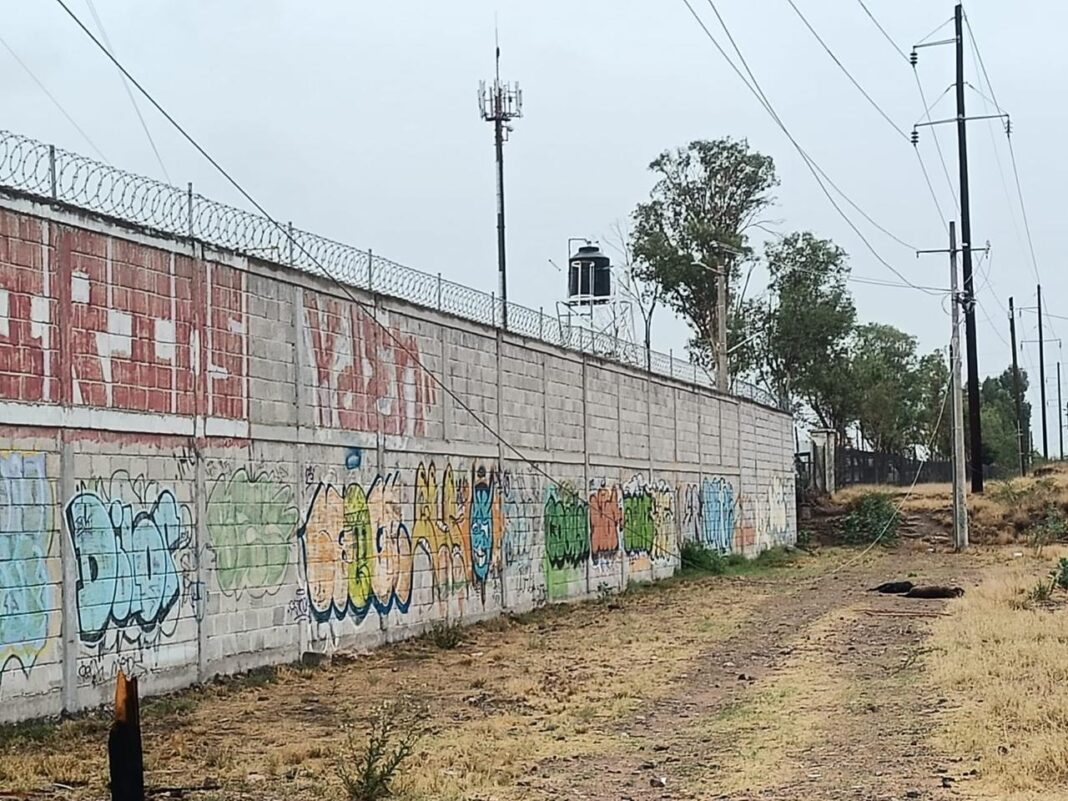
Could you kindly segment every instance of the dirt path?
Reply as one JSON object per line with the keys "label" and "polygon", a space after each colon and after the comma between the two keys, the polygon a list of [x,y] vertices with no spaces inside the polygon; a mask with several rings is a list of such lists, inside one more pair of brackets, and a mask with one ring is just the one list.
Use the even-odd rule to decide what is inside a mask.
{"label": "dirt path", "polygon": [[[403,781],[411,799],[474,799],[502,801],[660,799],[966,799],[968,765],[936,753],[928,743],[940,700],[924,681],[918,662],[932,617],[947,603],[878,596],[864,591],[873,584],[914,574],[926,581],[972,585],[984,566],[981,558],[905,549],[893,552],[881,551],[841,568],[852,552],[832,554],[757,576],[684,582],[625,595],[608,603],[590,603],[476,627],[458,650],[440,651],[425,643],[405,644],[315,670],[282,669],[274,675],[213,686],[147,706],[145,740],[150,785],[218,785],[197,799],[341,798],[334,765],[350,734],[359,742],[379,701],[406,696],[425,708],[420,723],[429,730]],[[91,718],[0,741],[0,790],[76,799],[103,797],[106,792],[105,722]]]}
{"label": "dirt path", "polygon": [[909,600],[868,593],[864,589],[885,580],[916,574],[933,583],[973,584],[980,567],[951,554],[928,554],[925,548],[876,557],[816,582],[784,582],[779,578],[747,581],[754,591],[769,594],[753,613],[760,624],[747,628],[701,656],[671,695],[647,706],[620,728],[636,745],[634,752],[577,763],[557,760],[540,766],[542,779],[531,783],[532,798],[611,799],[831,799],[962,798],[961,780],[972,767],[933,752],[926,744],[940,699],[921,683],[919,660],[930,621],[947,602]]}

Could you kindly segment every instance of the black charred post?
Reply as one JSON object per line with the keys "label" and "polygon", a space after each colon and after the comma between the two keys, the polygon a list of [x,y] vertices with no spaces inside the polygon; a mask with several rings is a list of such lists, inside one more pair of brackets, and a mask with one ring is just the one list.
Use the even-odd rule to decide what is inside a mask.
{"label": "black charred post", "polygon": [[112,801],[145,801],[143,756],[140,723],[137,678],[128,679],[121,671],[117,681],[115,705],[115,718],[110,731],[108,745],[111,794]]}

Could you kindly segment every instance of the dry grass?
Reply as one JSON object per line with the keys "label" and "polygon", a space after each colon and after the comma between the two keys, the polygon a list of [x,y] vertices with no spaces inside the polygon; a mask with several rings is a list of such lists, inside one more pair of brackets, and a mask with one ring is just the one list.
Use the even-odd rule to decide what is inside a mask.
{"label": "dry grass", "polygon": [[[968,499],[971,538],[974,542],[990,544],[1005,544],[1028,541],[1035,525],[1043,519],[1051,507],[1068,517],[1068,464],[1054,463],[1041,468],[1040,475],[1005,480],[987,481],[985,493],[980,496],[970,495]],[[908,494],[908,487],[861,485],[849,487],[836,494],[834,503],[845,506],[863,494],[877,492],[888,494],[898,501],[903,501],[902,511],[906,515],[918,516],[934,522],[948,533],[952,525],[951,484],[919,484]]]}
{"label": "dry grass", "polygon": [[[518,797],[517,780],[536,772],[543,759],[625,753],[634,745],[617,731],[618,720],[672,690],[698,655],[741,629],[763,599],[762,591],[728,580],[702,579],[620,596],[612,606],[596,603],[544,610],[522,618],[472,627],[459,648],[444,652],[426,643],[408,642],[317,670],[280,668],[269,685],[240,683],[191,691],[146,716],[144,740],[150,785],[196,785],[210,779],[223,785],[216,795],[226,800],[270,791],[272,797],[321,800],[341,794],[334,767],[350,726],[358,732],[375,705],[383,699],[408,697],[427,707],[426,732],[398,785],[416,798],[455,799],[492,796],[502,801]],[[69,798],[100,798],[106,793],[105,731],[80,731],[65,722],[42,741],[15,738],[0,746],[0,787],[28,793],[59,781],[77,786]]]}
{"label": "dry grass", "polygon": [[[1044,607],[1026,603],[1026,594],[1041,578],[1047,578],[1056,558],[1068,552],[1050,550],[1042,560],[1028,556],[992,570],[980,586],[951,607],[954,614],[935,623],[930,643],[936,656],[926,661],[930,676],[950,700],[937,745],[969,761],[977,758],[981,789],[1000,799],[1043,799],[1068,797],[1068,606]],[[1062,590],[1057,592],[1062,602],[1067,600]]]}

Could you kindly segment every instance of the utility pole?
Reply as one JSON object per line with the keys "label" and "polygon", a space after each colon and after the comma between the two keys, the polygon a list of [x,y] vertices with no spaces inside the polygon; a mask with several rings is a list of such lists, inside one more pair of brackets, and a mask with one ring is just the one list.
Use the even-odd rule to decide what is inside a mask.
{"label": "utility pole", "polygon": [[979,374],[975,312],[975,298],[973,276],[969,181],[967,154],[967,132],[965,102],[963,17],[962,4],[958,3],[955,8],[956,54],[956,79],[957,123],[960,181],[960,195],[963,277],[964,289],[963,296],[965,319],[968,372],[968,393],[971,451],[971,482],[973,492],[979,493],[983,492],[982,446]]}
{"label": "utility pole", "polygon": [[1063,417],[1064,409],[1062,401],[1061,386],[1061,363],[1058,359],[1057,368],[1057,386],[1058,408],[1059,440],[1059,456],[1060,460],[1064,461],[1064,426]]}
{"label": "utility pole", "polygon": [[503,146],[511,129],[511,120],[522,117],[522,93],[517,84],[501,83],[499,66],[501,52],[498,41],[496,49],[496,74],[491,88],[484,82],[479,83],[480,109],[483,120],[494,123],[497,182],[497,233],[499,277],[499,291],[502,307],[502,328],[508,329],[508,310],[506,268],[504,167]]}
{"label": "utility pole", "polygon": [[1025,430],[1022,414],[1022,400],[1017,355],[1015,320],[1014,298],[1010,296],[1009,301],[1010,333],[1012,353],[1013,385],[1020,471],[1022,476],[1026,475],[1025,438]]}
{"label": "utility pole", "polygon": [[717,389],[723,393],[729,393],[730,385],[728,369],[727,322],[727,268],[725,264],[720,264],[716,274],[717,298],[717,316],[716,371]]}
{"label": "utility pole", "polygon": [[1048,449],[1046,390],[1044,355],[1044,339],[1043,335],[1041,285],[1037,285],[1038,344],[1039,348],[1040,394],[1040,400],[1042,412],[1042,426],[1043,458],[1048,460],[1049,456]]}
{"label": "utility pole", "polygon": [[955,122],[957,127],[961,218],[961,250],[963,258],[963,285],[962,302],[964,307],[968,382],[968,412],[971,452],[971,482],[973,492],[983,492],[981,412],[980,405],[980,387],[975,310],[975,294],[973,274],[969,179],[967,151],[967,121],[998,118],[1008,120],[1008,114],[999,111],[995,114],[967,117],[965,103],[963,7],[959,2],[955,8],[955,38],[930,42],[926,41],[915,44],[909,59],[913,67],[918,64],[918,49],[954,44],[956,59],[956,118],[918,123],[914,126],[911,138],[913,145],[918,144],[920,127],[932,126]]}
{"label": "utility pole", "polygon": [[[952,309],[951,353],[953,469],[953,500],[954,542],[957,550],[962,550],[968,547],[968,516],[965,489],[965,456],[963,422],[963,408],[959,328],[961,299],[958,294],[956,225],[952,220],[949,225]],[[973,466],[976,461],[973,457]]]}
{"label": "utility pole", "polygon": [[[963,249],[957,245],[956,224],[953,220],[949,224],[950,249],[917,250],[917,255],[949,253],[952,273],[951,280],[951,291],[953,303],[953,329],[951,343],[951,372],[953,369],[954,404],[959,403],[961,408],[954,407],[954,462],[955,510],[956,508],[956,482],[958,468],[961,472],[960,490],[963,498],[965,480],[963,471],[967,462],[964,448],[963,417],[963,401],[958,390],[960,378],[959,325],[959,305],[964,307],[966,318],[970,307],[974,305],[967,289],[958,294],[957,255]],[[981,492],[983,475],[981,440],[976,444],[975,428],[971,427],[972,450],[970,466],[973,492]],[[969,411],[975,407],[978,390],[973,391],[969,381]],[[958,459],[956,448],[959,429],[961,451]],[[985,252],[989,251],[988,247],[979,249]],[[966,532],[963,542],[967,542]],[[972,424],[972,419],[969,415],[969,423]],[[975,490],[978,482],[979,489]]]}

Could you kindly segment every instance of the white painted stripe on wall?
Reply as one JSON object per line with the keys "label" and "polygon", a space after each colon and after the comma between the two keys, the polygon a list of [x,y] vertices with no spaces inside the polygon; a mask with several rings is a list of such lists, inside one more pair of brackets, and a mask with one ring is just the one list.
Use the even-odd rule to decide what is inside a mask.
{"label": "white painted stripe on wall", "polygon": [[102,431],[190,436],[196,433],[208,436],[247,438],[249,433],[249,421],[211,418],[205,420],[198,418],[107,409],[76,407],[62,407],[53,405],[0,401],[0,424],[53,428],[81,428]]}

